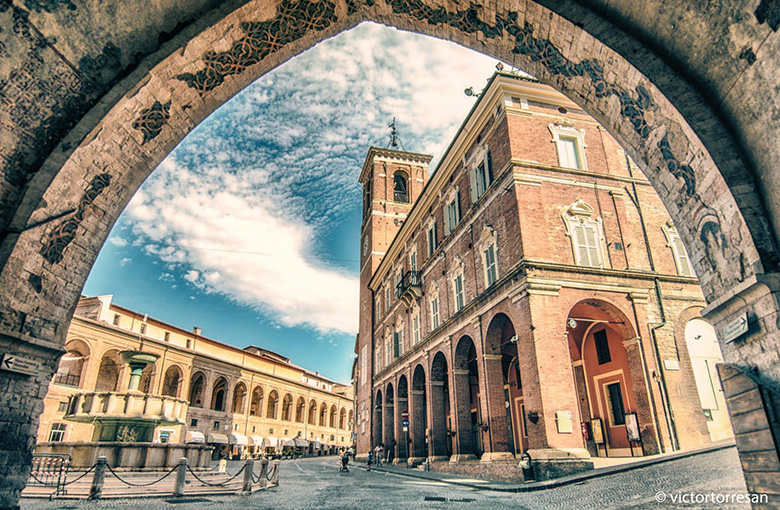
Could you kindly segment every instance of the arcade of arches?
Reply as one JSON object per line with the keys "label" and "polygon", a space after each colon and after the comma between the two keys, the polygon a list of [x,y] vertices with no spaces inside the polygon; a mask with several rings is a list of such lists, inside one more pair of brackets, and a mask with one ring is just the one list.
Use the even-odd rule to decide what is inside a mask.
{"label": "arcade of arches", "polygon": [[[469,7],[418,0],[248,0],[181,2],[160,0],[152,11],[144,0],[124,0],[120,10],[104,3],[70,2],[5,2],[0,9],[0,36],[3,58],[0,68],[0,140],[0,350],[40,361],[42,372],[32,377],[5,372],[0,375],[6,410],[0,422],[5,463],[0,469],[0,506],[13,507],[29,472],[30,454],[42,405],[40,388],[48,384],[63,353],[68,324],[93,261],[124,206],[153,169],[191,129],[241,89],[288,58],[366,19],[450,40],[516,65],[565,93],[602,123],[642,168],[668,208],[700,278],[708,305],[703,312],[721,337],[732,322],[748,315],[750,335],[722,345],[728,367],[723,380],[747,378],[753,383],[752,395],[780,388],[778,317],[780,202],[780,151],[780,97],[775,92],[780,60],[780,14],[776,2],[757,0],[728,3],[600,1],[472,2]],[[749,442],[740,442],[749,488],[763,488],[762,474],[750,472]],[[778,449],[771,433],[761,437]]]}

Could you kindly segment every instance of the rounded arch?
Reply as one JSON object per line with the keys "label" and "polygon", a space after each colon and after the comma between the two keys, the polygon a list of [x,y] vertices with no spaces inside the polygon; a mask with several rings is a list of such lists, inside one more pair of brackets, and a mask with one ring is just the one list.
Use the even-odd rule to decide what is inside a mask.
{"label": "rounded arch", "polygon": [[408,382],[407,378],[405,374],[401,374],[398,380],[398,393],[397,397],[400,399],[408,399]]}
{"label": "rounded arch", "polygon": [[278,399],[279,399],[277,390],[274,389],[269,392],[267,406],[266,414],[266,418],[271,419],[276,419],[277,415]]}
{"label": "rounded arch", "polygon": [[393,175],[393,198],[395,202],[402,203],[409,203],[411,195],[409,187],[410,183],[409,175],[404,170],[398,170]]}
{"label": "rounded arch", "polygon": [[441,350],[434,354],[431,364],[430,373],[431,387],[430,405],[431,409],[430,444],[433,456],[450,456],[452,452],[452,439],[448,431],[448,424],[453,422],[450,410],[450,399],[448,363],[445,355]]}
{"label": "rounded arch", "polygon": [[339,424],[338,428],[342,430],[346,429],[346,417],[347,413],[346,408],[342,407],[339,412]]}
{"label": "rounded arch", "polygon": [[335,404],[333,404],[330,409],[330,412],[329,427],[335,429],[337,424],[336,422],[337,412],[337,408]]}
{"label": "rounded arch", "polygon": [[327,415],[328,409],[327,405],[324,401],[321,405],[320,410],[319,426],[326,426],[327,424]]}
{"label": "rounded arch", "polygon": [[290,393],[286,393],[283,398],[281,411],[282,411],[281,419],[285,421],[292,421],[292,414],[293,398]]}
{"label": "rounded arch", "polygon": [[167,367],[163,380],[162,396],[169,396],[178,398],[180,395],[180,391],[183,380],[183,370],[176,364]]}
{"label": "rounded arch", "polygon": [[250,403],[250,416],[260,416],[262,413],[262,408],[264,393],[263,387],[259,385],[253,389],[251,398]]}
{"label": "rounded arch", "polygon": [[103,353],[98,370],[97,380],[95,386],[95,391],[100,392],[104,391],[109,392],[119,391],[119,387],[121,379],[120,375],[123,371],[124,364],[122,363],[117,349],[109,349]]}
{"label": "rounded arch", "polygon": [[317,403],[313,398],[309,404],[308,419],[308,424],[313,425],[317,425]]}
{"label": "rounded arch", "polygon": [[207,383],[207,378],[205,373],[201,371],[196,371],[191,377],[189,396],[190,407],[203,408],[204,391]]}
{"label": "rounded arch", "polygon": [[394,392],[394,388],[392,382],[391,382],[387,384],[385,391],[385,404],[392,405],[394,404],[394,399],[395,397]]}
{"label": "rounded arch", "polygon": [[427,412],[428,402],[426,387],[426,374],[425,367],[421,364],[417,364],[414,368],[412,374],[412,383],[410,405],[410,436],[412,440],[411,445],[411,453],[413,457],[427,457],[429,453],[427,448],[426,431],[428,428],[428,417]]}
{"label": "rounded arch", "polygon": [[352,409],[350,409],[348,413],[348,428],[350,431],[353,430],[354,422],[354,414]]}
{"label": "rounded arch", "polygon": [[299,423],[305,423],[306,404],[305,400],[303,396],[299,396],[296,402],[295,417],[295,421]]}
{"label": "rounded arch", "polygon": [[90,356],[91,350],[88,344],[84,340],[78,339],[72,339],[66,343],[65,347],[66,353],[60,358],[58,368],[53,379],[53,383],[67,386],[78,387],[82,387],[86,367]]}
{"label": "rounded arch", "polygon": [[432,358],[430,373],[431,381],[441,382],[446,381],[448,374],[448,366],[445,354],[441,351],[437,351]]}
{"label": "rounded arch", "polygon": [[226,400],[228,388],[228,380],[223,376],[219,376],[216,380],[212,389],[212,395],[210,409],[218,411],[225,411]]}
{"label": "rounded arch", "polygon": [[139,385],[139,390],[144,393],[149,394],[154,392],[155,385],[157,381],[157,363],[149,363],[143,370],[141,374]]}
{"label": "rounded arch", "polygon": [[243,381],[239,381],[235,386],[233,392],[231,411],[238,414],[244,414],[245,402],[246,401],[247,387]]}
{"label": "rounded arch", "polygon": [[505,313],[497,313],[491,320],[485,334],[485,354],[501,354],[506,346],[511,343],[516,343],[517,339],[514,326],[510,318]]}
{"label": "rounded arch", "polygon": [[468,456],[480,457],[482,450],[482,438],[478,424],[483,423],[479,392],[479,372],[476,349],[473,340],[466,335],[459,339],[455,349],[452,364],[452,376],[456,402],[467,402],[467,405],[458,405],[454,410],[456,428],[455,432],[456,438],[454,449],[458,455],[468,458]]}

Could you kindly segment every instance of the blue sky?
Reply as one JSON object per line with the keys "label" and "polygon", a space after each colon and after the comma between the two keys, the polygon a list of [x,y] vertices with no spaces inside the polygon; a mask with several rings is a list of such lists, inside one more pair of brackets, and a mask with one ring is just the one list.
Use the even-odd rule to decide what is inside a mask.
{"label": "blue sky", "polygon": [[292,362],[342,382],[349,382],[358,317],[358,268],[361,192],[357,179],[369,146],[386,146],[389,139],[388,125],[395,116],[404,149],[433,155],[436,163],[476,99],[464,96],[465,87],[483,88],[497,61],[454,44],[367,23],[312,48],[256,81],[204,121],[168,156],[142,187],[116,224],[87,281],[85,295],[114,294],[114,302],[186,329],[199,325],[206,336],[241,347],[259,345],[289,357]]}

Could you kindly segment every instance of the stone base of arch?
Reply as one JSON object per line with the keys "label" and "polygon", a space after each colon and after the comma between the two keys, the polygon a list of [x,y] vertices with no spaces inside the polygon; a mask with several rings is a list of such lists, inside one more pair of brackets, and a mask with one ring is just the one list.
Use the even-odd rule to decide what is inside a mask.
{"label": "stone base of arch", "polygon": [[469,462],[473,462],[479,460],[477,456],[473,454],[453,454],[449,459],[449,463]]}
{"label": "stone base of arch", "polygon": [[428,462],[449,462],[450,458],[449,456],[443,455],[438,455],[434,456],[429,456],[427,459]]}
{"label": "stone base of arch", "polygon": [[406,459],[406,461],[407,467],[412,468],[416,467],[426,462],[427,461],[427,457],[410,457]]}
{"label": "stone base of arch", "polygon": [[510,452],[484,452],[480,458],[480,462],[493,462],[514,461],[516,460],[514,454]]}
{"label": "stone base of arch", "polygon": [[572,449],[531,449],[527,451],[531,459],[535,479],[540,481],[549,480],[594,469],[594,465],[591,459],[589,452],[583,448],[576,448]]}

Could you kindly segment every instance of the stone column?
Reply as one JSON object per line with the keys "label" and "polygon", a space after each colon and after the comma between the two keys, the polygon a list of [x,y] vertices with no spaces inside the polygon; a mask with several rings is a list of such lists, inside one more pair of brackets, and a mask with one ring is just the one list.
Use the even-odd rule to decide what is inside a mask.
{"label": "stone column", "polygon": [[480,459],[484,462],[488,462],[496,460],[511,460],[515,458],[512,452],[512,442],[509,431],[509,423],[507,419],[505,399],[503,384],[504,379],[502,370],[500,354],[486,354],[483,356],[484,362],[484,377],[480,378],[480,382],[488,387],[481,388],[481,394],[485,396],[487,411],[485,421],[489,427],[487,433],[483,436],[487,439],[485,443],[485,451]]}
{"label": "stone column", "polygon": [[469,384],[469,371],[465,369],[453,369],[452,372],[454,412],[456,432],[455,452],[450,459],[451,462],[455,462],[469,460],[476,460],[476,445],[474,441],[471,418],[471,408]]}
{"label": "stone column", "polygon": [[405,462],[408,457],[408,444],[407,440],[410,436],[410,431],[403,432],[401,413],[408,410],[408,398],[397,397],[395,410],[397,414],[395,424],[397,447],[396,456],[394,463],[403,461]]}
{"label": "stone column", "polygon": [[428,455],[427,451],[425,434],[427,426],[426,419],[425,390],[410,390],[411,395],[410,430],[412,439],[411,448],[411,456],[408,461],[413,464],[423,462]]}
{"label": "stone column", "polygon": [[449,460],[446,444],[447,437],[446,426],[445,403],[444,381],[431,381],[430,403],[431,413],[430,441],[431,449],[429,459],[433,461],[440,460]]}

